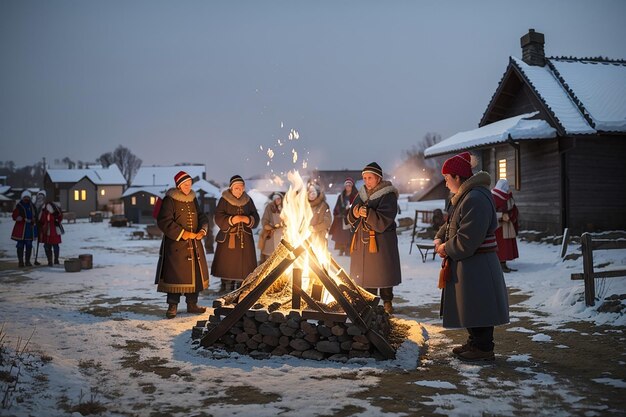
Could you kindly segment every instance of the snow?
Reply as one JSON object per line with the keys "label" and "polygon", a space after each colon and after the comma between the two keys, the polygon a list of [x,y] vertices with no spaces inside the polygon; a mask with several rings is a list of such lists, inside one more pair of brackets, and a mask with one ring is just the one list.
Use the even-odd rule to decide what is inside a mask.
{"label": "snow", "polygon": [[197,177],[201,179],[205,176],[205,165],[177,165],[175,166],[141,166],[132,180],[132,186],[145,186],[164,185],[168,189],[175,186],[174,176],[180,171],[185,171],[193,178]]}
{"label": "snow", "polygon": [[540,97],[546,104],[548,108],[555,116],[568,134],[592,134],[596,132],[585,119],[582,114],[565,89],[555,75],[547,65],[543,67],[528,65],[520,59],[515,57],[510,57],[511,61],[516,65],[532,86]]}
{"label": "snow", "polygon": [[[418,369],[420,349],[426,335],[431,340],[443,337],[439,326],[419,323],[413,318],[397,317],[410,327],[410,336],[398,351],[396,359],[388,361],[356,360],[347,363],[319,362],[286,357],[258,360],[236,354],[214,353],[197,347],[190,339],[191,330],[197,320],[209,317],[181,314],[173,320],[164,320],[165,294],[157,293],[153,283],[160,241],[156,240],[134,240],[130,237],[134,228],[112,228],[106,223],[79,222],[65,225],[61,254],[62,259],[88,253],[93,255],[93,269],[68,274],[60,266],[23,269],[2,269],[0,273],[0,326],[4,323],[4,346],[14,348],[19,341],[29,341],[29,351],[19,380],[37,392],[27,403],[14,404],[8,411],[15,417],[57,415],[60,397],[73,404],[93,395],[112,409],[123,410],[138,416],[148,416],[158,410],[177,416],[198,415],[310,416],[333,415],[344,407],[352,407],[361,416],[395,417],[408,414],[387,410],[354,395],[375,386],[383,374]],[[507,285],[530,297],[520,305],[541,314],[541,321],[551,328],[566,332],[574,330],[564,324],[579,320],[612,326],[619,332],[626,324],[626,316],[614,313],[599,313],[596,307],[585,307],[583,299],[583,282],[570,280],[570,273],[582,271],[582,258],[562,261],[559,257],[560,246],[519,241],[520,258],[509,263],[519,271],[506,275]],[[466,386],[480,395],[457,393],[457,384],[428,377],[414,384],[439,390],[433,396],[420,398],[422,405],[436,407],[438,413],[452,416],[515,415],[518,397],[547,388],[573,404],[576,400],[549,375],[536,372],[529,363],[530,356],[518,352],[503,359],[513,362],[521,373],[529,375],[529,380],[510,382],[511,399],[493,394],[486,389],[478,365],[454,362]],[[403,281],[395,290],[398,306],[423,306],[439,303],[440,294],[436,284],[440,262],[428,260],[423,264],[416,252],[409,256],[410,230],[399,234]],[[255,390],[269,398],[265,403],[253,405],[228,399],[236,389]],[[412,217],[415,209],[443,208],[443,201],[410,203],[401,195],[402,216]],[[597,251],[597,263],[626,264],[626,250]],[[626,278],[608,279],[604,295],[626,294]],[[15,243],[6,238],[0,241],[0,256],[3,261],[15,262]],[[548,336],[519,327],[512,329],[539,343],[551,343]],[[13,223],[10,218],[0,216],[0,236],[9,236]],[[596,383],[624,388],[624,381],[601,377]],[[534,312],[512,311],[511,318],[536,317]],[[200,304],[210,305],[212,300],[204,292],[200,297]],[[336,256],[337,260],[349,271],[349,258]],[[118,417],[128,413],[108,411],[102,415]],[[43,355],[51,359],[43,365],[35,359]],[[210,294],[219,287],[219,282],[211,280]],[[430,320],[437,322],[437,312],[433,311]],[[577,245],[570,245],[568,252],[574,251]]]}
{"label": "snow", "polygon": [[483,146],[493,144],[503,143],[510,139],[516,140],[533,139],[547,139],[556,137],[556,130],[543,120],[527,120],[539,114],[536,112],[532,112],[509,118],[498,121],[473,130],[458,133],[426,149],[423,154],[427,157],[430,157]]}
{"label": "snow", "polygon": [[605,131],[626,131],[626,64],[622,63],[597,62],[589,61],[558,59],[552,58],[550,61],[571,91],[580,101],[594,123],[595,129]]}
{"label": "snow", "polygon": [[117,165],[113,164],[107,168],[70,169],[48,169],[46,172],[53,183],[75,183],[86,177],[90,179],[95,185],[125,185],[126,181],[123,176]]}

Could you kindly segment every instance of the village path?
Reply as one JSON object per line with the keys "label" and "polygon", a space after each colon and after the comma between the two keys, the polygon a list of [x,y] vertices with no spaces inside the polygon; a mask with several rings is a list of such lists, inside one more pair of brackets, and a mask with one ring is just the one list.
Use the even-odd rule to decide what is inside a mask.
{"label": "village path", "polygon": [[[467,415],[566,416],[626,416],[626,366],[626,338],[621,330],[610,326],[600,326],[586,322],[570,322],[556,329],[542,318],[542,313],[525,308],[521,303],[528,297],[511,288],[509,297],[512,320],[510,324],[497,327],[495,332],[496,350],[496,362],[479,364],[461,362],[451,352],[452,348],[465,342],[466,334],[465,330],[446,330],[441,327],[438,304],[397,307],[395,316],[420,321],[428,334],[418,367],[411,371],[382,374],[377,385],[357,395],[386,410],[418,416],[441,415],[463,416]],[[616,386],[606,386],[607,379],[622,381]]]}

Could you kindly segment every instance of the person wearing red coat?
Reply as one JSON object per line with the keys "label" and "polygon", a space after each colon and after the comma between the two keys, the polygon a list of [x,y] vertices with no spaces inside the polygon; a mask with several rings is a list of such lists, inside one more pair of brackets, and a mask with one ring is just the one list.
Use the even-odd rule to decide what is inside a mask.
{"label": "person wearing red coat", "polygon": [[59,264],[59,254],[60,250],[59,245],[62,242],[61,235],[63,231],[61,224],[63,217],[61,209],[51,201],[47,200],[40,211],[38,219],[39,229],[39,242],[43,244],[48,263],[48,266],[53,266],[53,252],[54,254],[54,264]]}
{"label": "person wearing red coat", "polygon": [[512,194],[509,189],[509,185],[507,179],[500,179],[491,191],[495,203],[498,220],[498,227],[495,233],[498,246],[498,256],[503,272],[507,273],[515,270],[510,268],[506,263],[506,261],[517,259],[519,256],[516,238],[519,229],[518,224],[519,213],[514,201]]}
{"label": "person wearing red coat", "polygon": [[17,254],[19,267],[32,266],[30,261],[32,250],[32,243],[37,234],[36,217],[36,209],[31,200],[31,195],[28,190],[24,190],[21,195],[21,199],[13,210],[12,217],[15,222],[11,235],[11,239],[16,241]]}

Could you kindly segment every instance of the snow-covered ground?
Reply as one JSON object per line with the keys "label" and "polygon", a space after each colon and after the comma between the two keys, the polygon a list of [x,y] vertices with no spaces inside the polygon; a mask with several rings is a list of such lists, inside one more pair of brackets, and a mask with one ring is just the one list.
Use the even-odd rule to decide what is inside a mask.
{"label": "snow-covered ground", "polygon": [[[412,328],[411,337],[402,346],[395,360],[378,362],[367,360],[345,363],[321,362],[285,357],[258,360],[235,354],[215,355],[198,347],[190,339],[191,329],[201,317],[182,313],[173,320],[165,320],[165,295],[156,292],[153,282],[160,241],[154,240],[133,240],[130,233],[143,227],[111,228],[107,222],[66,224],[60,258],[75,257],[84,253],[92,253],[94,269],[68,274],[61,266],[18,269],[7,262],[15,263],[15,246],[9,238],[13,222],[4,216],[0,221],[0,266],[0,323],[3,327],[0,344],[14,356],[16,347],[28,343],[19,368],[10,369],[10,363],[0,363],[0,371],[19,372],[18,392],[0,395],[14,399],[10,409],[0,407],[0,415],[31,416],[65,415],[82,403],[102,403],[107,416],[153,415],[212,416],[307,416],[332,415],[347,407],[354,408],[359,416],[400,416],[408,413],[388,411],[352,395],[376,385],[382,374],[416,369],[419,365],[419,347],[424,341],[423,327],[413,318],[399,316]],[[585,321],[614,326],[620,333],[626,324],[624,314],[597,312],[597,307],[585,307],[582,281],[571,281],[570,274],[582,271],[582,259],[562,261],[559,255],[561,247],[546,244],[519,242],[520,258],[508,264],[519,271],[506,275],[507,284],[530,297],[522,305],[545,314],[542,320],[555,330],[572,321]],[[411,234],[409,229],[399,235],[403,282],[396,288],[397,306],[424,306],[439,302],[440,292],[437,288],[439,262],[430,258],[423,263],[415,247],[409,255]],[[418,385],[437,388],[441,395],[431,397],[431,405],[450,397],[443,414],[456,415],[513,414],[506,398],[489,398],[477,403],[453,394],[455,385],[447,381],[429,380],[426,376]],[[611,250],[594,253],[596,264],[610,263],[609,268],[626,268],[626,251]],[[599,295],[626,294],[626,278],[607,279]],[[401,200],[402,217],[412,217],[415,209],[443,208],[443,202],[413,203]],[[428,322],[428,338],[436,338],[438,318],[434,312],[430,317],[419,317],[419,322]],[[220,283],[212,279],[211,288],[200,296],[200,303],[209,306]],[[528,336],[536,343],[549,343],[549,336],[529,331]],[[609,377],[596,382],[624,388],[625,381]],[[509,356],[504,360],[525,363],[529,358],[519,354]],[[254,403],[236,400],[251,395],[265,400]],[[347,269],[349,258],[336,256]],[[567,252],[578,251],[577,245],[571,244]],[[327,196],[331,207],[337,197]],[[463,369],[477,377],[471,366]],[[8,385],[0,377],[0,388]],[[521,327],[515,330],[522,334],[527,330]]]}

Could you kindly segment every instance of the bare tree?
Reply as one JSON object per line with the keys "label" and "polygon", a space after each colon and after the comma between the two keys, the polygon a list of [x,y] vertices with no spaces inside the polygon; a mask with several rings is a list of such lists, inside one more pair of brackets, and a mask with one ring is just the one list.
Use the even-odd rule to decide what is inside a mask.
{"label": "bare tree", "polygon": [[112,152],[108,152],[103,154],[98,158],[95,160],[99,163],[105,168],[107,168],[111,165],[115,163],[114,157]]}
{"label": "bare tree", "polygon": [[68,169],[74,169],[75,165],[76,165],[75,162],[68,157],[64,157],[61,162],[62,162],[68,166]]}
{"label": "bare tree", "polygon": [[119,145],[113,152],[113,160],[120,170],[126,181],[129,187],[132,179],[138,170],[141,166],[142,160],[135,155],[127,148],[121,145]]}

